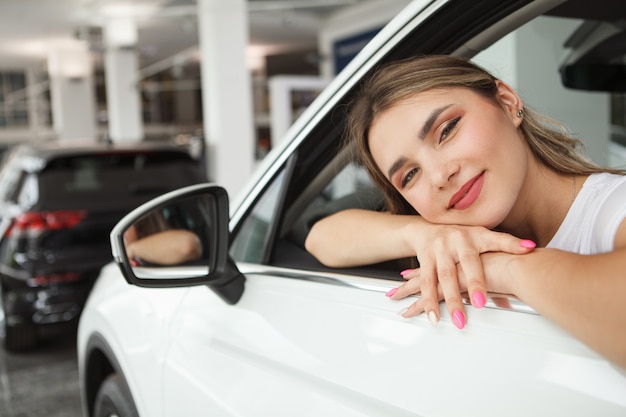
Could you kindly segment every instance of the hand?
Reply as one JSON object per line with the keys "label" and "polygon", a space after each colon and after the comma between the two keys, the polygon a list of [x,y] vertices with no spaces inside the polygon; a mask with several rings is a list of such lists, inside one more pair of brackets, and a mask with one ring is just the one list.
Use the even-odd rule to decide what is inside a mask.
{"label": "hand", "polygon": [[420,293],[421,297],[403,313],[403,317],[411,317],[426,311],[432,324],[439,322],[439,301],[445,300],[449,312],[456,326],[461,329],[466,325],[466,316],[461,293],[468,292],[473,306],[481,308],[485,305],[487,287],[481,254],[489,252],[502,252],[512,254],[524,254],[533,250],[535,245],[532,241],[522,240],[506,233],[495,232],[482,227],[445,225],[430,225],[428,233],[421,229],[418,249],[416,249],[417,257],[420,262],[420,268],[413,270],[403,271],[402,275],[409,281],[388,294],[392,299],[400,299],[410,295]]}

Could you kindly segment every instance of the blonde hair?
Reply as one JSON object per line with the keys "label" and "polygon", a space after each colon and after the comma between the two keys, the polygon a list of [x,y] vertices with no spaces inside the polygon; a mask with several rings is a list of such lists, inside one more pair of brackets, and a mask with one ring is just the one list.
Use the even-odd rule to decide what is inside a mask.
{"label": "blonde hair", "polygon": [[[353,103],[347,121],[347,141],[354,145],[358,157],[369,172],[374,182],[385,194],[388,210],[397,214],[416,214],[415,210],[400,194],[375,164],[369,146],[369,131],[373,122],[378,115],[398,102],[419,93],[434,89],[466,88],[499,104],[496,95],[498,89],[495,77],[482,68],[466,59],[443,55],[416,57],[391,63],[375,72],[364,84],[360,93]],[[565,174],[589,174],[601,172],[625,173],[622,171],[598,166],[581,155],[580,151],[582,145],[581,141],[571,136],[562,124],[525,107],[520,129],[533,154],[541,163],[557,172]]]}

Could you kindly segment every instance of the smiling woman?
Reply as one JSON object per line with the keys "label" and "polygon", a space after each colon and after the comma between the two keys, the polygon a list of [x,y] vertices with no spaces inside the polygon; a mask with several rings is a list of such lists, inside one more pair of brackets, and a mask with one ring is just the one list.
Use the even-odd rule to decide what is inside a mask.
{"label": "smiling woman", "polygon": [[[578,232],[579,216],[603,205],[620,225],[625,201],[601,188],[604,181],[623,181],[623,176],[603,172],[589,174],[552,163],[576,160],[565,156],[576,144],[529,108],[528,103],[538,103],[545,112],[586,137],[608,139],[608,97],[562,89],[559,57],[570,56],[564,40],[603,5],[615,4],[607,20],[618,25],[625,18],[621,0],[598,0],[591,9],[586,0],[480,0],[414,1],[386,26],[328,86],[293,125],[240,194],[229,203],[225,189],[210,183],[183,189],[156,198],[133,211],[112,229],[112,251],[116,264],[104,268],[81,316],[77,342],[79,373],[85,415],[92,416],[114,388],[128,386],[125,397],[141,416],[202,417],[207,415],[268,416],[500,416],[593,415],[625,416],[624,317],[615,298],[624,292],[624,251],[623,231],[605,233],[602,243],[593,234],[601,229],[589,223],[590,236]],[[209,200],[201,211],[210,227],[197,234],[210,251],[203,265],[131,265],[122,236],[129,226],[154,209],[178,207],[189,197]],[[515,90],[462,60],[433,58],[427,78],[434,87],[405,95],[394,89],[388,106],[375,108],[359,139],[373,152],[372,164],[388,197],[397,197],[398,210],[382,212],[383,194],[343,142],[348,113],[373,77],[392,74],[385,86],[414,87],[388,71],[393,62],[437,53],[471,58],[494,71]],[[488,95],[457,83],[441,90],[441,73],[461,70],[486,86]],[[545,162],[532,150],[535,144],[562,144]],[[430,223],[416,211],[452,222],[464,218],[479,226]],[[304,248],[306,237],[327,264],[355,266],[336,269],[322,264]],[[570,247],[562,230],[595,247]],[[417,76],[424,72],[403,65],[428,63],[410,60],[394,68]],[[407,269],[405,286],[399,272],[418,257],[423,270]],[[477,308],[457,303],[467,290]],[[407,319],[396,314],[406,308],[406,317],[427,309],[429,313]],[[222,163],[238,167],[241,159],[218,159]],[[544,15],[559,3],[559,17]],[[493,230],[481,224],[506,219]],[[504,190],[505,178],[519,187]],[[420,188],[433,197],[421,201]],[[550,248],[540,247],[554,233]],[[401,160],[391,177],[388,169]],[[428,316],[440,324],[432,329]],[[494,292],[514,292],[509,298]]]}
{"label": "smiling woman", "polygon": [[[533,112],[512,88],[466,59],[431,55],[390,64],[369,78],[353,106],[348,122],[348,139],[356,143],[361,159],[376,183],[385,193],[390,214],[355,210],[341,212],[317,222],[307,238],[307,249],[325,263],[342,267],[341,253],[359,254],[364,265],[382,253],[389,259],[416,256],[421,268],[402,272],[407,282],[386,295],[396,300],[418,293],[422,296],[402,313],[407,318],[425,312],[434,326],[439,320],[439,300],[445,300],[454,324],[461,329],[467,324],[461,294],[467,291],[475,308],[483,308],[487,291],[516,296],[612,360],[626,367],[626,337],[615,336],[626,326],[626,320],[620,312],[621,295],[626,291],[626,178],[621,171],[596,166],[578,153],[579,143],[556,122]],[[347,235],[346,230],[359,231],[352,244],[328,244],[338,235]],[[583,308],[572,300],[587,299]],[[350,226],[358,221],[359,229]],[[360,262],[352,257],[351,265]]]}

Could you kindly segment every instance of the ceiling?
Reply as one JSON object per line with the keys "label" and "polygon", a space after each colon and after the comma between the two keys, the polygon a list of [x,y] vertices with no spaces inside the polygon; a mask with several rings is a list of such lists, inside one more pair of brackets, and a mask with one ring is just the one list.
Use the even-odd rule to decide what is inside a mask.
{"label": "ceiling", "polygon": [[[75,39],[88,39],[95,57],[102,51],[100,29],[106,20],[114,16],[131,17],[137,24],[140,68],[145,68],[196,46],[198,42],[196,7],[197,0],[0,0],[0,67],[7,69],[46,63],[47,51],[54,43]],[[249,24],[249,43],[248,54],[272,54],[288,51],[312,49],[316,47],[318,26],[325,16],[342,8],[350,6],[365,0],[247,0]]]}

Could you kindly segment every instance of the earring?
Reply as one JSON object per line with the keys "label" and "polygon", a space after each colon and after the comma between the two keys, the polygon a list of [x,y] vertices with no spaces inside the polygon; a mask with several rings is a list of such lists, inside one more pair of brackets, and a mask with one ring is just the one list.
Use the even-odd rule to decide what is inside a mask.
{"label": "earring", "polygon": [[522,117],[524,113],[523,109],[521,109],[516,113],[518,114],[516,114],[518,118],[521,118]]}

